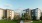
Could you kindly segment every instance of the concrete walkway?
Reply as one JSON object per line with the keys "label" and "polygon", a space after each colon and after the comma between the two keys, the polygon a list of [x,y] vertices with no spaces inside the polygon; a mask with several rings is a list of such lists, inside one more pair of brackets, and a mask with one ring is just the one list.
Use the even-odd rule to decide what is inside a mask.
{"label": "concrete walkway", "polygon": [[32,23],[34,21],[28,21],[30,20],[22,21],[21,19],[20,23]]}
{"label": "concrete walkway", "polygon": [[24,23],[32,23],[34,21],[26,20],[25,19]]}
{"label": "concrete walkway", "polygon": [[33,23],[31,22],[23,22],[26,23]]}

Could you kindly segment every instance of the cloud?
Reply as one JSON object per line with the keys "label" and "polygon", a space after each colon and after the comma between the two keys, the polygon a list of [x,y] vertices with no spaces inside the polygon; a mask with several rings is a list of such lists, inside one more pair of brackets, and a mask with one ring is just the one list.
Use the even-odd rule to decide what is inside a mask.
{"label": "cloud", "polygon": [[19,8],[15,10],[16,12],[21,13],[22,10],[24,10],[24,8]]}
{"label": "cloud", "polygon": [[4,6],[2,5],[0,5],[0,8],[3,8],[4,10]]}
{"label": "cloud", "polygon": [[12,7],[12,5],[10,4],[5,4],[6,7]]}
{"label": "cloud", "polygon": [[0,4],[0,8],[7,9],[12,9],[13,7],[13,5],[11,4]]}
{"label": "cloud", "polygon": [[12,8],[12,4],[5,4],[4,7],[9,9]]}

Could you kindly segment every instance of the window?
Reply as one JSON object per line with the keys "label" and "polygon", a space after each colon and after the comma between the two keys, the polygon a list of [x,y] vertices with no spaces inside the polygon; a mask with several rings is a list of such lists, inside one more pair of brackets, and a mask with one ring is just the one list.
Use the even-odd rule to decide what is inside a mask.
{"label": "window", "polygon": [[32,19],[33,19],[33,18],[32,17]]}
{"label": "window", "polygon": [[32,15],[33,17],[33,14]]}
{"label": "window", "polygon": [[33,12],[33,11],[32,10],[32,12]]}
{"label": "window", "polygon": [[11,16],[11,15],[10,14],[10,16]]}
{"label": "window", "polygon": [[11,11],[10,10],[10,12],[11,12]]}
{"label": "window", "polygon": [[33,15],[32,14],[32,16],[33,16]]}
{"label": "window", "polygon": [[10,12],[10,14],[11,14],[11,13]]}
{"label": "window", "polygon": [[27,11],[27,13],[28,13],[28,12]]}

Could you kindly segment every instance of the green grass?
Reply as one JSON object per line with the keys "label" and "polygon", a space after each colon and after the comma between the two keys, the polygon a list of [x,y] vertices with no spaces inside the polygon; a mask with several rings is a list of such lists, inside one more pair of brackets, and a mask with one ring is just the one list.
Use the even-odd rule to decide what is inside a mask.
{"label": "green grass", "polygon": [[0,23],[19,23],[19,21],[17,20],[12,21],[10,20],[0,20]]}
{"label": "green grass", "polygon": [[42,21],[33,21],[33,23],[42,23]]}
{"label": "green grass", "polygon": [[[13,20],[15,21],[9,20],[0,20],[0,23],[19,23],[19,20]],[[42,23],[42,21],[34,21],[31,23]]]}

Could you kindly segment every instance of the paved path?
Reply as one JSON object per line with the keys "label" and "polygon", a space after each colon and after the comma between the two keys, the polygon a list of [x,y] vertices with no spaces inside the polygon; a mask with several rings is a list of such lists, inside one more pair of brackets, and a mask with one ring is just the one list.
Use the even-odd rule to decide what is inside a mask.
{"label": "paved path", "polygon": [[22,21],[21,19],[20,23],[32,23],[32,21],[27,21],[29,20],[25,21]]}
{"label": "paved path", "polygon": [[23,22],[26,23],[33,23],[31,22]]}

